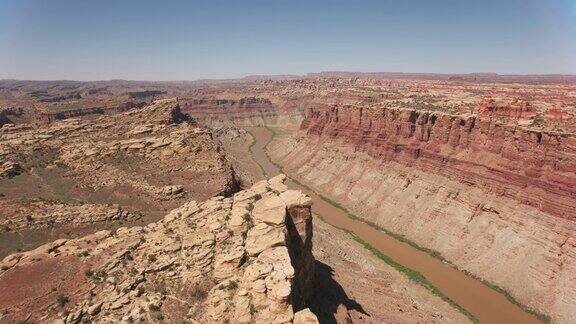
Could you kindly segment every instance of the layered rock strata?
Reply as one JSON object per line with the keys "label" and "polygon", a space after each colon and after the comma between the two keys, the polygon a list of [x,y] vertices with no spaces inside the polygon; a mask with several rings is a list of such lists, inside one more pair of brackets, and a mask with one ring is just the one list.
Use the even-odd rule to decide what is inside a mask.
{"label": "layered rock strata", "polygon": [[[41,246],[34,250],[8,256],[1,262],[0,279],[0,319],[11,322],[24,319],[44,322],[56,319],[65,323],[77,323],[85,320],[99,323],[122,322],[176,322],[188,319],[200,322],[229,322],[312,323],[317,322],[314,315],[304,308],[309,293],[314,291],[314,259],[311,252],[312,226],[310,210],[311,200],[299,191],[288,190],[283,183],[284,177],[280,176],[256,183],[252,188],[237,193],[229,198],[218,196],[201,203],[191,201],[171,211],[161,220],[142,227],[120,228],[114,232],[102,231],[78,239],[57,241]],[[37,276],[29,275],[38,272],[44,273]]]}
{"label": "layered rock strata", "polygon": [[391,108],[375,109],[347,106],[312,112],[300,126],[306,133],[326,140],[339,139],[381,161],[392,161],[446,177],[522,203],[563,219],[576,220],[576,135],[568,133],[557,133],[497,124],[488,119],[479,118],[474,115],[452,115],[435,112]]}
{"label": "layered rock strata", "polygon": [[298,125],[303,118],[303,111],[291,108],[283,109],[274,104],[268,99],[252,97],[245,97],[237,100],[229,99],[182,99],[182,109],[200,123],[212,127],[220,127],[232,124],[240,127],[245,126],[252,126],[275,125],[279,126]]}
{"label": "layered rock strata", "polygon": [[346,108],[335,108],[327,111],[313,112],[302,124],[303,133],[276,140],[269,148],[272,159],[283,165],[288,172],[295,175],[365,219],[436,251],[459,267],[509,290],[521,302],[550,315],[558,322],[571,322],[575,320],[576,263],[574,175],[574,137],[569,134],[557,134],[493,124],[473,116],[454,116],[438,113],[400,109],[373,110]]}
{"label": "layered rock strata", "polygon": [[82,107],[84,108],[71,109],[60,111],[39,110],[36,119],[42,122],[52,122],[72,118],[77,118],[85,116],[104,115],[109,115],[124,112],[133,109],[141,108],[146,106],[147,102],[125,102],[114,106]]}

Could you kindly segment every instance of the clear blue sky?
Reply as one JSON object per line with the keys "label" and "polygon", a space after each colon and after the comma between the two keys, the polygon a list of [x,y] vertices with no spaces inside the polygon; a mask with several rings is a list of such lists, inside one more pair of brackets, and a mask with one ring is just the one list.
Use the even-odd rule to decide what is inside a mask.
{"label": "clear blue sky", "polygon": [[0,0],[0,78],[100,80],[117,78],[139,80],[184,80],[239,77],[251,74],[298,74],[330,70],[465,73],[469,72],[526,73],[576,73],[576,0],[484,0],[330,1],[268,0],[264,1],[216,0],[194,1],[102,0]]}

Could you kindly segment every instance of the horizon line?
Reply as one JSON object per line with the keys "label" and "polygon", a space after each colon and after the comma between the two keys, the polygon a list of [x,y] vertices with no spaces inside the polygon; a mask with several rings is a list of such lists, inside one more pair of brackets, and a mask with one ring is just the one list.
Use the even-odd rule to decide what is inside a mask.
{"label": "horizon line", "polygon": [[238,77],[222,78],[209,78],[187,79],[127,79],[118,78],[108,79],[88,79],[84,80],[76,79],[57,79],[0,78],[0,81],[24,81],[47,82],[65,81],[72,82],[105,82],[116,81],[139,82],[187,82],[210,81],[227,81],[263,78],[283,77],[286,78],[302,78],[324,74],[335,74],[339,73],[346,74],[387,74],[410,75],[426,75],[431,76],[435,75],[446,76],[484,76],[507,77],[576,77],[576,73],[512,73],[502,74],[495,72],[458,72],[454,73],[446,72],[412,72],[390,71],[363,71],[341,70],[325,70],[327,71],[309,72],[302,74],[283,73],[273,74],[246,74]]}

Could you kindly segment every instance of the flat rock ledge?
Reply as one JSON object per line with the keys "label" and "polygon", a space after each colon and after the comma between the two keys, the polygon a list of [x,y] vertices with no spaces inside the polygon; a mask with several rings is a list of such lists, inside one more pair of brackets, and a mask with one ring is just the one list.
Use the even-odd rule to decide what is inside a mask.
{"label": "flat rock ledge", "polygon": [[[316,317],[306,306],[306,300],[313,294],[314,262],[311,250],[312,232],[311,199],[299,191],[290,190],[284,185],[285,175],[280,175],[267,181],[258,182],[251,188],[237,193],[229,198],[218,196],[201,203],[191,201],[171,211],[161,220],[142,227],[120,228],[114,232],[105,230],[77,239],[55,241],[29,251],[8,256],[0,262],[0,286],[10,290],[17,300],[0,298],[0,322],[25,320],[60,323],[94,322],[99,323],[175,322],[208,323],[249,323],[253,322],[276,323],[319,323]],[[22,273],[36,273],[40,269],[45,275],[22,278]],[[66,271],[60,271],[58,267],[65,267]]]}

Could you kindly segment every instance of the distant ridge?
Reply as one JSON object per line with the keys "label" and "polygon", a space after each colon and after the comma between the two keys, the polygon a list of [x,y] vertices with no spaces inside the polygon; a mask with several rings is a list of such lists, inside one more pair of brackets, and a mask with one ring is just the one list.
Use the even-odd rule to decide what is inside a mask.
{"label": "distant ridge", "polygon": [[242,78],[242,79],[247,80],[283,80],[301,78],[303,77],[301,75],[289,74],[286,75],[249,75]]}
{"label": "distant ridge", "polygon": [[66,84],[73,85],[83,84],[88,85],[111,84],[121,86],[130,86],[139,85],[143,87],[148,87],[152,86],[161,87],[177,84],[185,85],[196,84],[207,84],[225,82],[248,81],[261,81],[272,80],[277,81],[308,78],[364,78],[402,80],[439,80],[454,81],[487,83],[487,82],[510,83],[541,84],[576,84],[576,75],[572,74],[500,74],[489,72],[465,73],[458,74],[438,73],[416,73],[394,72],[363,72],[341,71],[323,71],[321,72],[315,72],[302,75],[292,74],[250,75],[238,78],[216,79],[178,80],[165,81],[143,80],[123,80],[119,79],[107,80],[82,81],[68,80],[34,80],[0,79],[0,88],[29,85],[30,83],[43,84],[47,85],[52,84]]}
{"label": "distant ridge", "polygon": [[326,77],[357,77],[381,79],[400,79],[423,80],[446,80],[455,81],[478,82],[525,83],[542,83],[565,84],[572,84],[576,83],[576,75],[562,74],[550,74],[502,75],[495,73],[478,73],[456,74],[430,73],[415,73],[393,72],[358,72],[336,71],[324,71],[317,73],[308,73],[305,77],[311,78]]}

